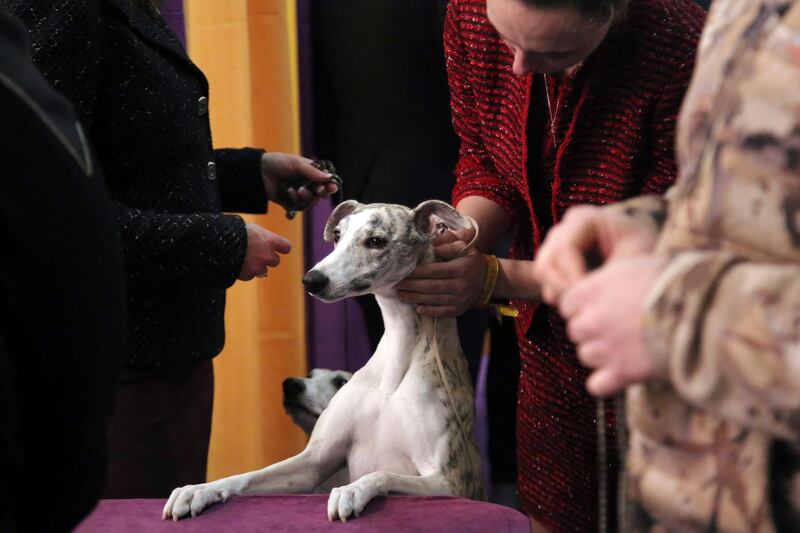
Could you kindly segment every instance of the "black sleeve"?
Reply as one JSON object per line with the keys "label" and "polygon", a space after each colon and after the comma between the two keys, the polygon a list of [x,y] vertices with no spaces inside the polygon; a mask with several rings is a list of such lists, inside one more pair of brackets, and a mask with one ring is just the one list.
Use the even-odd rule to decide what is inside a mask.
{"label": "black sleeve", "polygon": [[[106,452],[105,430],[110,416],[125,342],[127,300],[120,242],[112,205],[89,149],[82,140],[72,106],[50,88],[30,63],[30,57],[21,46],[9,20],[0,15],[0,158],[3,162],[0,183],[0,330],[13,371],[12,384],[17,420],[16,442],[25,459],[19,483],[13,488],[19,530],[29,530],[32,522],[42,531],[69,531],[93,508],[103,489]],[[68,487],[49,502],[46,514],[39,507],[43,478],[54,487]]]}
{"label": "black sleeve", "polygon": [[[246,233],[244,223],[239,217],[219,214],[170,214],[153,212],[117,204],[117,219],[128,264],[131,285],[165,286],[177,283],[200,284],[221,289],[229,286],[236,280],[246,253]],[[87,131],[94,120],[96,102],[101,91],[105,40],[104,28],[105,8],[98,0],[0,0],[0,8],[6,8],[25,22],[30,33],[35,63],[50,84],[75,104],[77,112]],[[254,207],[266,196],[258,179],[253,179],[258,170],[254,161],[261,159],[253,149],[237,156],[224,154],[218,162],[223,200],[233,204],[227,210],[236,211],[259,210]],[[266,200],[259,203],[263,212]]]}
{"label": "black sleeve", "polygon": [[231,212],[258,213],[265,213],[267,209],[268,198],[264,186],[261,170],[261,160],[265,150],[250,148],[242,148],[240,149],[221,149],[215,150],[215,159],[218,169],[220,191],[223,211]]}
{"label": "black sleeve", "polygon": [[243,264],[247,248],[247,235],[244,221],[237,215],[200,213],[194,214],[167,214],[141,210],[118,205],[118,219],[122,232],[124,249],[128,258],[128,274],[131,287],[142,288],[165,286],[178,284],[201,285],[216,288],[227,288],[235,282]]}
{"label": "black sleeve", "polygon": [[14,368],[6,351],[3,337],[0,334],[0,531],[11,533],[16,531],[15,523],[14,502],[17,496],[16,489],[22,477],[21,472],[21,455],[17,438],[17,418],[16,389],[14,381]]}

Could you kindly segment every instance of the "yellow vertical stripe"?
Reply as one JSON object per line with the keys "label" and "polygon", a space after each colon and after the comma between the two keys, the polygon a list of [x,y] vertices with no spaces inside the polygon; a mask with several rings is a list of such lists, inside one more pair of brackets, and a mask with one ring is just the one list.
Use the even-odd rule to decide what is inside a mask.
{"label": "yellow vertical stripe", "polygon": [[[288,238],[294,249],[267,278],[246,283],[238,282],[229,290],[226,317],[227,340],[225,350],[215,361],[216,380],[215,403],[209,464],[209,480],[261,467],[301,451],[306,439],[283,412],[281,382],[286,376],[305,375],[304,298],[300,281],[303,272],[302,225],[300,216],[291,222],[285,219],[282,209],[272,206],[270,215],[245,217],[247,221],[257,223]],[[299,119],[295,4],[289,0],[193,0],[185,2],[187,38],[190,54],[209,79],[212,129],[215,147],[260,146],[272,151],[299,152]]]}

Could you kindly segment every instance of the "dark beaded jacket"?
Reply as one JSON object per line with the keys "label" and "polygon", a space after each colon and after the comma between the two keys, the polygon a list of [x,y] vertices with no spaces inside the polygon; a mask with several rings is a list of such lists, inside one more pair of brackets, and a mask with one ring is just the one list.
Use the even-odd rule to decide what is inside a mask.
{"label": "dark beaded jacket", "polygon": [[[632,0],[623,19],[613,27],[600,47],[561,86],[552,86],[555,144],[552,140],[542,75],[515,76],[511,70],[512,56],[486,17],[486,0],[451,0],[445,27],[445,42],[454,126],[462,141],[453,197],[455,203],[468,196],[481,196],[496,202],[509,213],[516,225],[512,256],[521,259],[532,259],[549,225],[558,221],[569,206],[580,204],[606,204],[640,194],[663,193],[675,179],[674,131],[676,118],[693,70],[695,52],[705,13],[690,0]],[[581,367],[556,310],[520,300],[517,327],[520,344],[521,369],[517,418],[519,490],[527,511],[553,531],[596,531],[598,527],[598,439],[595,427],[595,402],[585,391],[586,370]],[[611,453],[609,485],[613,491],[614,457]]]}
{"label": "dark beaded jacket", "polygon": [[189,59],[182,45],[155,11],[145,10],[126,0],[0,0],[0,8],[6,8],[28,25],[35,62],[51,85],[72,100],[96,151],[117,207],[129,279],[129,306],[130,328],[127,362],[129,368],[164,367],[210,359],[223,349],[225,289],[237,279],[246,251],[246,229],[242,218],[221,211],[265,212],[267,199],[260,173],[261,149],[213,150],[208,112],[209,87],[205,76]]}

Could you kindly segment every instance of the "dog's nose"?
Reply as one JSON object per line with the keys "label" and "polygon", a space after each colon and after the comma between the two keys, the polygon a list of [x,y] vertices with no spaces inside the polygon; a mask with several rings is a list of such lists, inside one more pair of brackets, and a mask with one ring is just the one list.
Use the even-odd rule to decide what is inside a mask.
{"label": "dog's nose", "polygon": [[285,397],[292,397],[296,396],[300,394],[305,390],[305,386],[302,380],[295,378],[288,378],[283,381],[283,392]]}
{"label": "dog's nose", "polygon": [[326,275],[319,271],[311,270],[303,277],[302,281],[306,291],[312,294],[317,294],[325,288],[329,284],[329,279]]}

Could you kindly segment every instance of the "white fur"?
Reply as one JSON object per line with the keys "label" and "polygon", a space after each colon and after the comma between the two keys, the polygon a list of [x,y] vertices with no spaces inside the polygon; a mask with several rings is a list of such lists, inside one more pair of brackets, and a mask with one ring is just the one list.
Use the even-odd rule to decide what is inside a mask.
{"label": "white fur", "polygon": [[[351,201],[338,206],[329,220],[325,238],[338,231],[340,238],[335,250],[311,270],[329,277],[329,285],[314,294],[325,302],[367,292],[375,293],[384,317],[385,333],[374,355],[332,399],[315,424],[308,445],[300,454],[260,470],[229,477],[217,481],[175,489],[164,507],[163,518],[177,519],[190,513],[193,517],[205,507],[238,494],[308,493],[343,466],[349,467],[350,484],[331,490],[327,512],[329,520],[357,517],[375,495],[397,492],[416,495],[454,495],[483,498],[479,459],[473,436],[474,407],[471,383],[457,337],[455,319],[435,319],[418,316],[413,307],[398,300],[394,285],[410,274],[419,263],[433,259],[429,238],[434,234],[435,220],[443,220],[451,226],[468,224],[447,204],[434,201],[423,203],[414,210],[388,204],[361,205]],[[378,250],[367,245],[374,236],[387,242]],[[369,276],[369,287],[353,286],[362,276]],[[444,378],[435,357],[440,357]]]}
{"label": "white fur", "polygon": [[[283,406],[286,412],[298,426],[310,436],[315,425],[320,415],[329,404],[334,395],[341,390],[339,384],[346,384],[352,377],[352,373],[340,370],[317,369],[312,370],[306,377],[287,378],[284,382]],[[287,393],[287,384],[290,380],[299,383],[302,388],[301,392],[295,395]]]}
{"label": "white fur", "polygon": [[[283,400],[285,411],[300,428],[310,436],[320,415],[327,407],[334,396],[342,387],[342,383],[346,384],[352,377],[352,373],[340,370],[317,369],[312,370],[307,377],[287,378],[284,382],[284,395]],[[348,469],[344,466],[314,488],[314,493],[328,493],[334,488],[348,483],[350,479]],[[287,393],[287,381],[293,381],[302,383],[303,390],[298,393]]]}

